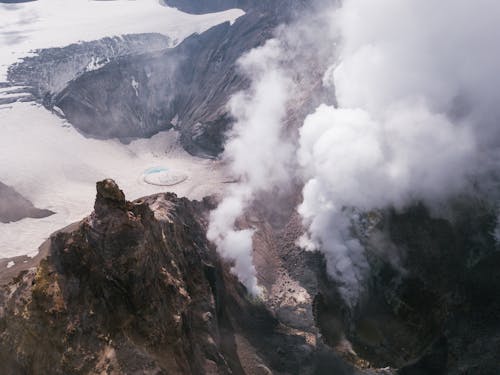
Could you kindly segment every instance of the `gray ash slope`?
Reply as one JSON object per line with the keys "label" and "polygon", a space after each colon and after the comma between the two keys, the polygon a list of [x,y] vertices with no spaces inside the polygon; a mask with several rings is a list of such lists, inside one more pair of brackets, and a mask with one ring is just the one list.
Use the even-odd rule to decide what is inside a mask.
{"label": "gray ash slope", "polygon": [[[248,80],[238,72],[236,61],[245,52],[262,44],[271,37],[275,27],[284,21],[298,8],[304,6],[301,1],[290,0],[242,7],[248,12],[232,24],[227,23],[216,26],[200,35],[193,35],[174,48],[159,51],[167,42],[155,35],[131,36],[122,41],[115,38],[57,49],[40,51],[39,55],[14,66],[9,71],[9,81],[31,87],[31,93],[48,108],[60,108],[68,120],[85,135],[97,138],[118,138],[125,142],[138,137],[148,137],[160,131],[174,127],[181,132],[181,143],[190,153],[211,158],[222,152],[225,132],[232,123],[226,104],[233,93],[248,86]],[[229,9],[242,4],[230,2],[208,4],[188,2],[179,3],[166,3],[194,13]],[[86,67],[92,54],[99,56],[97,63],[104,66],[89,71]],[[122,53],[110,53],[118,42],[121,47]],[[145,45],[155,47],[146,52]]]}
{"label": "gray ash slope", "polygon": [[9,67],[7,79],[11,84],[19,86],[28,86],[28,90],[39,99],[47,98],[47,103],[50,104],[50,97],[55,95],[65,88],[68,83],[86,72],[94,70],[122,56],[129,55],[135,55],[165,49],[171,46],[171,40],[164,35],[151,33],[153,34],[134,34],[117,37],[107,37],[96,41],[76,43],[65,47],[57,48],[48,48],[34,51],[34,55],[25,58],[21,61]]}
{"label": "gray ash slope", "polygon": [[[56,363],[63,370],[102,370],[114,366],[132,366],[162,373],[166,366],[163,358],[173,358],[181,373],[199,373],[213,369],[213,373],[266,373],[267,367],[275,373],[360,373],[389,373],[430,375],[497,374],[500,351],[499,248],[493,236],[496,220],[494,209],[467,197],[453,206],[454,220],[436,219],[420,204],[400,212],[384,211],[376,227],[364,237],[371,268],[367,294],[354,310],[346,306],[326,272],[323,255],[304,251],[295,245],[302,228],[294,209],[284,213],[281,206],[273,213],[268,204],[250,210],[251,224],[257,228],[256,263],[260,283],[278,291],[262,306],[255,307],[206,240],[203,213],[210,207],[162,194],[129,204],[120,201],[118,209],[102,198],[96,205],[96,214],[102,222],[96,226],[84,223],[74,232],[54,236],[50,255],[37,269],[24,274],[3,290],[2,299],[6,307],[0,326],[4,359],[15,374],[35,365],[44,370]],[[223,149],[224,131],[232,123],[225,106],[231,94],[248,86],[248,81],[237,72],[236,61],[244,52],[263,43],[286,16],[276,13],[278,1],[257,6],[237,1],[204,2],[168,0],[169,4],[194,13],[239,5],[248,11],[232,25],[226,23],[191,37],[172,50],[123,55],[99,69],[78,74],[58,92],[36,93],[48,108],[57,105],[81,132],[96,137],[118,137],[125,141],[133,137],[146,136],[174,125],[181,133],[183,145],[193,153],[212,157]],[[296,302],[297,284],[309,293],[306,302]],[[400,265],[380,255],[389,250],[398,254]],[[97,307],[92,318],[81,301],[88,302]],[[364,370],[357,370],[338,359],[332,347],[354,366]],[[43,361],[38,348],[43,348],[52,362]],[[175,278],[160,279],[164,267]],[[188,304],[180,286],[187,290],[192,302]],[[181,270],[172,267],[171,259],[181,262]],[[169,310],[167,322],[157,312]],[[102,357],[86,357],[87,352],[102,353]],[[19,331],[26,332],[26,341],[17,338]],[[237,341],[241,351],[237,354],[231,349]],[[316,346],[310,344],[304,337],[315,337]],[[288,208],[295,207],[298,199],[290,199]],[[99,269],[103,264],[109,275],[108,279]],[[56,332],[55,341],[42,340]],[[173,312],[182,312],[180,325]],[[260,361],[249,363],[248,359],[257,355]],[[26,308],[29,316],[15,315]],[[376,370],[388,366],[400,370]],[[283,273],[289,278],[280,285]],[[172,342],[182,344],[176,351]],[[152,309],[139,309],[141,303]],[[61,340],[70,344],[62,349]],[[197,277],[195,284],[187,275]],[[150,326],[161,327],[156,333]]]}
{"label": "gray ash slope", "polygon": [[[254,18],[238,19],[233,27],[228,23],[217,26],[200,35],[190,37],[174,49],[153,55],[149,54],[120,59],[98,70],[84,74],[69,84],[67,88],[54,98],[54,104],[61,108],[70,122],[86,134],[97,137],[115,137],[125,140],[132,137],[145,137],[174,126],[181,132],[183,145],[188,151],[213,154],[220,152],[222,145],[222,135],[230,121],[225,106],[230,95],[246,86],[247,82],[236,73],[235,62],[242,53],[256,45],[251,37],[244,38],[245,34],[258,32],[259,44],[270,37],[270,32],[261,32],[269,22],[268,16],[260,16],[256,25]],[[131,83],[132,79],[138,83],[135,88]]]}
{"label": "gray ash slope", "polygon": [[25,218],[43,218],[55,214],[51,210],[37,208],[29,201],[11,187],[0,182],[0,222],[3,223],[15,222]]}

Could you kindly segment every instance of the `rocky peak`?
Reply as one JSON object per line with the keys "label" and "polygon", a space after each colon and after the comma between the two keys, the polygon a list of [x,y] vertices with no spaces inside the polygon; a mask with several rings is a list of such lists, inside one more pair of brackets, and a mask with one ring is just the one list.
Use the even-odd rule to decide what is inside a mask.
{"label": "rocky peak", "polygon": [[110,202],[115,202],[120,205],[122,204],[125,205],[125,196],[122,190],[118,186],[114,180],[110,179],[106,179],[96,183],[97,194],[96,199],[96,206],[103,201],[107,204],[112,203]]}
{"label": "rocky peak", "polygon": [[322,374],[325,363],[337,374],[353,374],[353,370],[325,346],[308,341],[298,330],[285,329],[261,301],[249,298],[243,287],[230,272],[231,265],[221,261],[214,248],[206,239],[206,217],[211,201],[193,202],[170,193],[159,194],[129,202],[113,179],[97,182],[95,210],[90,216],[70,229],[56,233],[51,237],[47,254],[37,267],[22,273],[8,285],[0,286],[0,361],[4,374],[32,373],[71,374],[105,373],[110,374],[258,374],[272,373],[293,374]]}
{"label": "rocky peak", "polygon": [[110,179],[106,179],[96,183],[97,193],[94,208],[95,214],[102,217],[106,216],[110,210],[118,210],[125,211],[127,207],[127,203],[123,192],[118,186],[114,180]]}

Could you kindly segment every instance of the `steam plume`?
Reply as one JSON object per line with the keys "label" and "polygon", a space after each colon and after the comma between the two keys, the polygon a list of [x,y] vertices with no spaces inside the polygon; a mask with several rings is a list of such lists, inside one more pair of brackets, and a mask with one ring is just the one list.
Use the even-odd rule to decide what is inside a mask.
{"label": "steam plume", "polygon": [[208,238],[216,244],[218,250],[224,258],[234,261],[233,271],[252,294],[259,294],[255,268],[252,261],[252,243],[253,229],[238,229],[235,224],[256,192],[279,185],[288,178],[287,165],[293,154],[292,149],[282,138],[282,120],[285,114],[287,101],[292,84],[280,66],[283,53],[280,42],[273,38],[263,46],[253,50],[241,58],[240,66],[245,75],[252,78],[252,84],[249,90],[236,94],[230,102],[231,112],[237,120],[226,146],[224,156],[228,161],[231,172],[240,179],[238,183],[232,186],[218,208],[211,213],[209,229],[207,234]]}
{"label": "steam plume", "polygon": [[304,200],[299,209],[309,229],[309,236],[302,239],[302,244],[324,250],[331,275],[341,283],[346,300],[354,304],[363,289],[363,277],[368,267],[361,244],[349,234],[350,220],[344,208],[353,207],[368,210],[394,205],[400,207],[415,200],[431,202],[461,191],[466,187],[467,177],[484,178],[486,160],[492,161],[498,151],[500,109],[496,104],[500,98],[500,76],[496,73],[500,62],[500,52],[497,44],[500,34],[500,3],[484,0],[476,2],[444,0],[438,3],[415,0],[346,0],[331,18],[341,40],[338,62],[325,73],[324,84],[335,88],[338,107],[321,105],[308,117],[301,128],[298,159],[305,172]]}
{"label": "steam plume", "polygon": [[[253,80],[252,87],[232,100],[231,107],[237,122],[225,155],[234,174],[241,177],[217,210],[212,213],[209,235],[224,256],[235,261],[234,270],[249,289],[255,291],[257,287],[251,247],[252,229],[236,230],[235,222],[258,191],[277,186],[290,178],[288,164],[298,163],[303,181],[303,202],[298,208],[308,232],[299,241],[303,247],[324,251],[329,273],[339,283],[342,294],[352,307],[363,292],[365,277],[369,269],[362,244],[352,234],[352,208],[367,211],[392,206],[402,208],[418,200],[431,204],[470,188],[471,182],[496,186],[492,178],[498,168],[500,132],[500,76],[497,72],[500,61],[498,42],[500,38],[500,3],[491,0],[467,1],[444,0],[438,3],[415,0],[346,0],[333,12],[323,9],[279,30],[275,39],[245,56],[241,63],[242,69]],[[282,124],[287,102],[300,106],[310,93],[302,82],[314,82],[316,70],[323,68],[323,87],[336,97],[336,105],[321,104],[307,116],[299,130],[298,145],[282,137]],[[301,91],[290,92],[290,75],[300,84]],[[280,61],[287,61],[286,73]]]}

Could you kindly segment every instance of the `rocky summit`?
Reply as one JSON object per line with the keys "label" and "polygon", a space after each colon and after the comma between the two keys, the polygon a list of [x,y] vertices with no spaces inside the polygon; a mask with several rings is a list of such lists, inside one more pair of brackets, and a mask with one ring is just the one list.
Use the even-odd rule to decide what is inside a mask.
{"label": "rocky summit", "polygon": [[325,373],[325,362],[340,374],[351,374],[354,370],[326,346],[309,343],[301,332],[285,327],[259,299],[250,298],[230,271],[230,265],[221,261],[205,237],[206,211],[214,205],[209,199],[199,202],[193,202],[170,193],[160,194],[129,202],[113,180],[98,181],[94,212],[72,230],[56,233],[50,239],[50,248],[38,266],[23,271],[13,280],[2,287],[0,298],[0,357],[3,374],[33,373],[58,374],[214,374]]}
{"label": "rocky summit", "polygon": [[500,5],[495,2],[331,0],[150,0],[130,1],[0,0],[0,299],[0,375],[140,375],[272,375],[500,375],[500,77]]}
{"label": "rocky summit", "polygon": [[[259,207],[254,208],[257,231],[256,262],[260,283],[266,287],[266,294],[251,297],[231,272],[231,264],[221,259],[206,238],[207,213],[216,203],[211,197],[199,202],[164,193],[129,202],[113,179],[97,182],[97,194],[93,213],[72,228],[53,234],[48,243],[48,250],[35,266],[22,270],[12,281],[4,282],[0,296],[0,357],[4,374],[32,373],[71,374],[369,374],[462,374],[461,369],[480,369],[485,374],[493,374],[496,366],[499,332],[496,317],[500,309],[498,294],[499,280],[491,270],[499,265],[498,253],[487,249],[488,233],[481,239],[468,234],[472,232],[461,226],[474,224],[479,219],[488,221],[488,213],[478,206],[467,223],[435,222],[421,206],[402,214],[388,212],[367,238],[374,262],[370,293],[355,311],[349,310],[337,292],[335,284],[325,273],[325,265],[318,253],[305,252],[295,245],[297,233],[294,221],[270,220]],[[382,230],[391,234],[396,244],[407,251],[406,270],[403,274],[393,265],[377,260],[377,237]],[[481,254],[469,254],[468,263],[459,262],[450,252],[449,244],[454,243],[465,251],[471,240],[484,250]],[[437,259],[441,272],[428,263]],[[433,232],[436,240],[426,237]]]}

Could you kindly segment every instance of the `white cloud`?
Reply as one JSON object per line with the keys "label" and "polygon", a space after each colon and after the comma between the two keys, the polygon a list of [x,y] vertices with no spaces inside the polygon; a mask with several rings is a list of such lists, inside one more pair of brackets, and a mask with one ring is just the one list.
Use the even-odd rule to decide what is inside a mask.
{"label": "white cloud", "polygon": [[402,206],[416,200],[430,202],[445,198],[466,188],[468,175],[483,179],[490,170],[484,168],[498,166],[498,158],[494,160],[499,142],[500,107],[496,104],[500,98],[500,76],[496,73],[500,63],[499,36],[500,3],[486,0],[476,2],[444,0],[438,3],[415,0],[345,0],[341,8],[332,15],[331,23],[341,39],[337,63],[327,70],[323,79],[324,84],[335,88],[338,107],[322,105],[306,119],[300,132],[299,162],[304,171],[303,202],[299,209],[309,230],[309,236],[301,239],[301,243],[324,250],[330,274],[341,284],[345,299],[354,305],[363,289],[363,278],[368,266],[363,249],[350,233],[350,218],[344,209],[350,207],[371,210],[391,205]]}

